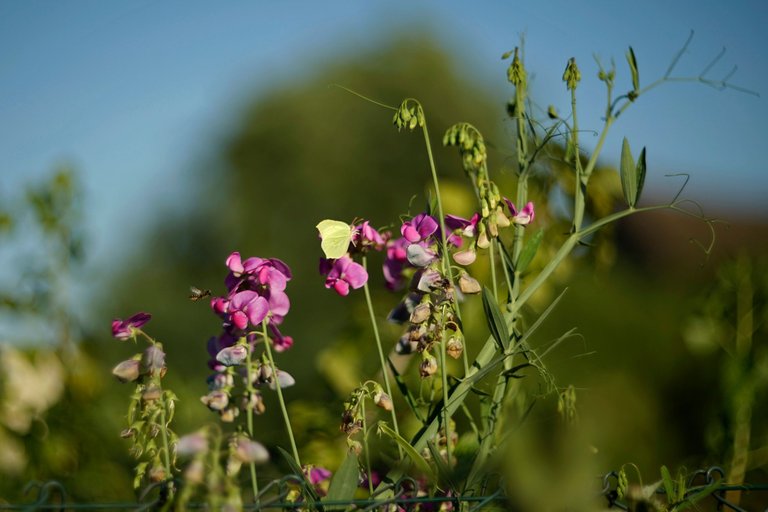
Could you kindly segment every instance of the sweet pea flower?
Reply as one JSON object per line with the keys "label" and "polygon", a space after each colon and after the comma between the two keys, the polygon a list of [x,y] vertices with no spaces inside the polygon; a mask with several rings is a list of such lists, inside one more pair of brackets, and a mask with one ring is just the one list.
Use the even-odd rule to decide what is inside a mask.
{"label": "sweet pea flower", "polygon": [[407,248],[406,252],[408,261],[413,265],[420,268],[425,267],[438,258],[437,253],[431,249],[423,242],[419,243],[411,243]]}
{"label": "sweet pea flower", "polygon": [[150,313],[140,312],[135,314],[126,320],[116,319],[112,321],[112,334],[116,339],[123,340],[127,340],[135,336],[135,330],[138,329],[144,325],[151,319]]}
{"label": "sweet pea flower", "polygon": [[361,287],[367,282],[368,276],[367,272],[363,266],[355,262],[347,256],[335,260],[321,259],[320,266],[320,273],[326,275],[325,287],[329,289],[333,287],[336,292],[341,296],[345,296],[349,294],[350,288],[357,289]]}
{"label": "sweet pea flower", "polygon": [[245,273],[249,275],[249,280],[258,285],[268,287],[273,290],[285,290],[287,281],[291,279],[291,274],[287,265],[277,258],[267,259],[252,257],[246,260],[243,265]]}
{"label": "sweet pea flower", "polygon": [[316,485],[331,478],[332,472],[326,468],[320,467],[310,466],[306,466],[303,468],[305,474],[309,480],[312,485]]}
{"label": "sweet pea flower", "polygon": [[248,353],[248,348],[243,345],[234,345],[236,346],[227,347],[218,352],[215,359],[225,366],[234,366],[242,364],[247,359]]}
{"label": "sweet pea flower", "polygon": [[289,349],[293,346],[294,341],[292,337],[283,335],[275,324],[269,323],[269,329],[271,334],[271,338],[272,344],[274,348],[277,352],[283,352]]}
{"label": "sweet pea flower", "polygon": [[461,217],[449,214],[445,216],[445,224],[447,229],[451,231],[451,232],[447,238],[447,241],[456,247],[461,247],[463,243],[462,236],[470,238],[474,238],[477,232],[477,225],[481,218],[477,212],[468,220]]}
{"label": "sweet pea flower", "polygon": [[402,237],[395,240],[389,240],[386,245],[386,257],[383,264],[383,271],[386,287],[391,290],[398,289],[404,285],[403,271],[409,263],[407,257],[407,246],[411,243],[406,239]]}
{"label": "sweet pea flower", "polygon": [[229,316],[233,325],[239,329],[245,330],[249,323],[253,326],[259,326],[269,312],[269,305],[266,299],[260,296],[255,291],[244,291],[235,293],[229,305]]}
{"label": "sweet pea flower", "polygon": [[533,222],[535,215],[533,202],[528,202],[522,210],[518,212],[515,206],[508,198],[504,197],[503,199],[509,209],[511,216],[511,222],[522,225],[527,225]]}
{"label": "sweet pea flower", "polygon": [[436,220],[431,216],[425,213],[423,213],[416,216],[409,221],[404,222],[401,227],[401,233],[410,243],[416,243],[425,240],[436,232],[439,226]]}
{"label": "sweet pea flower", "polygon": [[359,250],[366,250],[370,248],[379,251],[384,248],[386,241],[385,237],[380,234],[375,228],[371,227],[368,220],[354,226],[354,234],[352,240],[352,246]]}

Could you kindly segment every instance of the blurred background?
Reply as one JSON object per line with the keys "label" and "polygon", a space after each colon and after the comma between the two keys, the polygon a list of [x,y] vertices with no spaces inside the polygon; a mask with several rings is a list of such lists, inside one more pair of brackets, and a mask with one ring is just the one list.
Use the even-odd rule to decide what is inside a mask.
{"label": "blurred background", "polygon": [[[534,108],[544,117],[549,104],[566,113],[570,101],[561,77],[568,59],[575,56],[584,76],[578,92],[585,152],[592,150],[606,104],[595,61],[616,62],[618,90],[631,84],[623,56],[630,44],[637,56],[642,86],[662,76],[693,30],[696,34],[671,75],[729,82],[725,89],[694,82],[665,84],[642,98],[619,121],[607,141],[590,206],[593,216],[623,208],[616,168],[623,136],[649,152],[645,204],[669,202],[681,185],[680,172],[692,175],[684,194],[717,219],[715,244],[709,256],[693,240],[708,245],[711,234],[704,223],[670,213],[636,216],[614,227],[578,254],[531,303],[531,318],[567,285],[569,290],[536,339],[543,346],[575,326],[581,336],[552,352],[548,364],[559,388],[576,387],[579,417],[595,475],[632,461],[654,481],[659,466],[698,468],[711,462],[729,466],[735,453],[747,453],[751,480],[765,479],[768,433],[765,412],[768,212],[764,163],[767,8],[761,3],[645,2],[643,6],[596,0],[586,7],[567,2],[488,2],[472,7],[462,2],[212,3],[197,1],[150,1],[126,3],[82,2],[0,2],[0,345],[0,498],[17,502],[21,485],[33,479],[59,479],[78,500],[131,499],[132,462],[121,438],[130,387],[114,381],[109,369],[133,351],[109,336],[109,321],[146,310],[155,316],[146,329],[166,346],[169,384],[180,397],[176,431],[182,434],[216,418],[198,400],[206,391],[206,340],[220,329],[205,303],[186,299],[191,285],[221,293],[229,252],[283,259],[294,272],[288,290],[293,304],[283,330],[295,338],[295,348],[280,356],[280,365],[298,378],[287,394],[305,460],[334,467],[344,453],[338,423],[346,393],[378,368],[361,293],[343,299],[324,289],[316,266],[320,253],[314,226],[320,219],[366,217],[376,226],[396,226],[400,214],[421,212],[430,180],[422,139],[393,128],[390,113],[331,85],[339,84],[391,105],[413,96],[424,104],[449,209],[466,216],[472,208],[458,157],[438,143],[446,128],[458,120],[474,123],[489,140],[491,171],[506,195],[513,195],[514,130],[505,108],[512,93],[500,55],[523,42]],[[538,404],[521,428],[521,438],[543,432],[557,422],[557,395],[530,374],[525,395]],[[543,207],[562,178],[555,158],[538,170],[534,191]],[[258,419],[259,436],[267,445],[286,444],[274,403],[268,403],[268,413]],[[374,301],[382,320],[400,298],[383,290],[381,275],[372,272]],[[553,246],[566,227],[556,200],[541,221]],[[484,320],[468,326],[477,340],[485,340]],[[393,346],[400,328],[388,326],[384,342]]]}

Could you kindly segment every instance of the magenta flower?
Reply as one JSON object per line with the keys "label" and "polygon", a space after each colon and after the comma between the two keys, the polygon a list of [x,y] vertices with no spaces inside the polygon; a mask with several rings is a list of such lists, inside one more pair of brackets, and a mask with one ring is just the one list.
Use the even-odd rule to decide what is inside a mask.
{"label": "magenta flower", "polygon": [[360,224],[354,226],[354,234],[352,240],[352,246],[359,250],[366,250],[370,248],[379,251],[383,249],[386,242],[386,238],[370,225],[369,221],[365,221]]}
{"label": "magenta flower", "polygon": [[401,227],[401,233],[410,243],[416,243],[425,240],[436,232],[439,226],[436,220],[431,216],[425,213],[423,213],[416,216],[409,221],[404,222]]}
{"label": "magenta flower", "polygon": [[405,282],[403,271],[409,263],[407,257],[407,246],[411,243],[403,237],[397,239],[388,241],[386,247],[386,257],[383,264],[383,272],[387,289],[394,290],[401,288]]}
{"label": "magenta flower", "polygon": [[535,215],[533,202],[528,202],[522,210],[518,212],[515,206],[508,198],[504,197],[503,199],[506,204],[511,216],[511,221],[516,224],[527,225],[533,222]]}
{"label": "magenta flower", "polygon": [[447,241],[457,247],[461,247],[463,242],[462,237],[475,238],[477,231],[477,226],[480,220],[480,215],[476,213],[468,220],[458,216],[448,214],[445,218],[445,224],[447,229],[451,231],[450,235],[447,237]]}
{"label": "magenta flower", "polygon": [[218,315],[224,317],[228,311],[229,304],[229,300],[224,297],[212,297],[210,301],[211,309]]}
{"label": "magenta flower", "polygon": [[259,326],[269,312],[269,305],[266,299],[260,296],[255,291],[243,291],[235,294],[230,302],[228,314],[233,325],[239,329],[245,330],[249,323],[253,326]]}
{"label": "magenta flower", "polygon": [[151,317],[150,313],[140,312],[135,314],[126,320],[116,319],[112,321],[112,334],[116,339],[127,340],[135,336],[135,330],[138,329],[150,321]]}
{"label": "magenta flower", "polygon": [[330,260],[322,258],[320,262],[320,273],[326,275],[325,287],[330,289],[332,286],[339,295],[344,296],[348,295],[350,288],[357,289],[361,287],[367,282],[368,276],[367,272],[363,266],[355,262],[347,256],[334,260]]}
{"label": "magenta flower", "polygon": [[277,352],[283,352],[291,348],[294,342],[292,337],[283,335],[275,324],[269,323],[269,329],[271,334],[271,338],[272,344],[274,348]]}

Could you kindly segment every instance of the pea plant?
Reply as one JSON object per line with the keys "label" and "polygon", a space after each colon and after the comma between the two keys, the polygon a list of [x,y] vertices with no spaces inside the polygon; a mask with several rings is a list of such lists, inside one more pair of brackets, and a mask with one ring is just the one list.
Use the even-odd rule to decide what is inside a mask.
{"label": "pea plant", "polygon": [[[176,398],[160,384],[166,370],[163,346],[143,332],[150,315],[144,312],[112,323],[113,335],[120,340],[147,339],[148,348],[116,366],[113,372],[121,381],[136,383],[123,436],[130,439],[137,461],[135,486],[161,485],[164,507],[182,509],[194,499],[217,509],[238,510],[244,503],[267,506],[272,490],[259,480],[258,467],[269,460],[269,452],[258,440],[257,417],[266,413],[264,393],[276,393],[290,450],[277,449],[296,477],[279,497],[294,508],[317,509],[350,506],[355,497],[383,510],[451,510],[466,497],[487,495],[505,487],[496,476],[497,454],[510,436],[506,411],[517,390],[515,383],[535,371],[558,397],[558,408],[566,423],[575,421],[577,393],[573,386],[559,387],[545,364],[546,350],[533,345],[532,336],[554,311],[564,291],[535,315],[527,303],[580,246],[588,245],[596,233],[625,217],[663,208],[703,220],[713,236],[702,248],[708,253],[714,242],[714,225],[695,203],[681,198],[684,184],[668,203],[643,205],[641,199],[649,166],[645,147],[635,156],[626,138],[618,151],[620,179],[625,208],[602,215],[588,212],[597,165],[608,135],[623,113],[656,87],[671,81],[701,82],[717,88],[736,88],[727,81],[707,79],[708,66],[700,76],[678,77],[673,72],[690,39],[661,78],[644,85],[633,48],[627,51],[628,88],[619,85],[616,67],[597,64],[597,79],[605,85],[606,101],[594,148],[589,154],[583,150],[577,102],[583,72],[573,57],[562,75],[571,110],[560,114],[551,106],[545,119],[538,119],[529,92],[529,76],[520,47],[504,55],[513,96],[507,108],[514,130],[514,186],[504,190],[492,170],[484,136],[478,128],[464,121],[452,125],[442,137],[443,145],[457,153],[476,207],[469,219],[444,209],[426,110],[417,99],[407,98],[398,105],[390,105],[352,93],[389,111],[397,131],[423,136],[432,184],[422,210],[402,215],[396,228],[379,228],[363,217],[349,222],[327,219],[318,222],[320,271],[325,288],[343,297],[363,290],[370,318],[370,336],[379,360],[378,374],[359,384],[345,400],[340,425],[348,450],[336,472],[303,461],[295,440],[283,390],[296,382],[277,362],[277,356],[292,347],[294,340],[279,329],[291,306],[287,290],[292,270],[279,258],[245,257],[234,251],[226,259],[225,291],[210,298],[211,311],[221,319],[222,332],[208,341],[209,392],[200,399],[220,421],[179,438],[170,430]],[[546,197],[550,190],[533,190],[536,175],[548,172],[545,160],[557,152],[571,177],[564,190],[567,230],[537,197]],[[383,339],[369,287],[370,259],[380,258],[385,287],[400,297],[387,319],[403,326],[399,339]],[[469,334],[464,326],[471,301],[479,301],[489,334],[486,340]],[[681,498],[668,509],[680,510],[695,503],[712,486],[687,499],[666,472],[667,491]],[[393,364],[392,354],[408,355],[410,363],[404,367]],[[249,484],[241,489],[240,471],[245,467]],[[209,293],[196,290],[193,299],[199,300]],[[436,502],[409,503],[432,497]]]}

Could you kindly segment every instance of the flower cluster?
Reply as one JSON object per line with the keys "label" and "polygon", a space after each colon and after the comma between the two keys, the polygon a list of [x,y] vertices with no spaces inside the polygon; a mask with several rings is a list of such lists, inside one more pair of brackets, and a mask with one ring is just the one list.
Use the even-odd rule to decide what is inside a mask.
{"label": "flower cluster", "polygon": [[133,456],[141,461],[136,467],[135,488],[145,478],[154,483],[168,481],[172,476],[175,451],[169,448],[175,444],[176,436],[169,427],[177,399],[174,393],[169,390],[164,390],[161,382],[167,371],[162,344],[154,340],[140,329],[151,320],[151,314],[140,312],[125,320],[115,319],[112,323],[112,336],[120,340],[136,339],[141,334],[149,344],[145,350],[118,364],[112,370],[113,375],[122,383],[136,382],[136,388],[132,395],[127,414],[128,426],[121,433],[121,437],[131,440],[132,445],[130,451]]}
{"label": "flower cluster", "polygon": [[353,256],[360,254],[364,255],[371,250],[382,251],[387,244],[388,234],[383,235],[370,225],[368,220],[352,227],[352,235],[345,255],[339,258],[320,258],[319,271],[321,275],[325,276],[325,288],[334,289],[339,295],[344,296],[348,295],[351,289],[358,289],[364,286],[368,279],[368,273],[364,266],[354,261]]}
{"label": "flower cluster", "polygon": [[[290,268],[279,259],[251,257],[243,260],[238,252],[234,252],[225,260],[230,273],[225,277],[226,295],[212,297],[210,302],[212,310],[222,319],[223,333],[208,340],[209,367],[216,372],[208,378],[209,393],[201,398],[202,402],[212,410],[220,414],[222,421],[233,422],[242,409],[261,414],[264,410],[263,400],[258,387],[266,385],[272,389],[290,386],[295,382],[290,375],[280,370],[272,371],[272,365],[263,354],[260,359],[252,356],[257,344],[266,341],[276,352],[282,352],[293,346],[293,338],[282,334],[278,328],[290,308],[290,301],[285,291],[288,281],[292,278]],[[240,395],[235,394],[237,379],[242,380],[244,389]]]}

